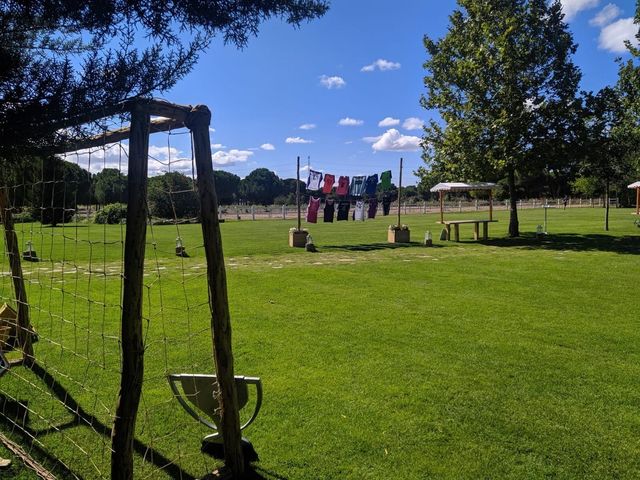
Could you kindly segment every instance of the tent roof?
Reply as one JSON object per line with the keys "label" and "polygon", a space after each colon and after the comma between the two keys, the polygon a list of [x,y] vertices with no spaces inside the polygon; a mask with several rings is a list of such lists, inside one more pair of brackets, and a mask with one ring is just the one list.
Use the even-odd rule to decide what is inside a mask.
{"label": "tent roof", "polygon": [[632,189],[636,188],[640,188],[640,181],[636,182],[635,182],[629,185],[628,184],[628,188]]}
{"label": "tent roof", "polygon": [[498,186],[494,183],[486,182],[473,183],[453,182],[447,182],[443,183],[439,183],[430,189],[431,192],[450,191],[460,191],[483,190],[491,190],[496,188]]}

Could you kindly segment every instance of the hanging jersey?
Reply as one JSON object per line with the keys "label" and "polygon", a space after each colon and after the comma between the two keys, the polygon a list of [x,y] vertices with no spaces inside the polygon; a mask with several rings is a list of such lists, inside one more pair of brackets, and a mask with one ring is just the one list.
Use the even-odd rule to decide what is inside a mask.
{"label": "hanging jersey", "polygon": [[345,196],[349,194],[349,177],[347,176],[340,176],[338,183],[338,188],[337,186],[336,194],[341,196]]}
{"label": "hanging jersey", "polygon": [[378,182],[378,177],[377,173],[367,177],[366,181],[365,182],[365,193],[370,196],[372,196],[376,194],[376,190]]}
{"label": "hanging jersey", "polygon": [[323,177],[323,173],[312,170],[309,170],[309,176],[307,182],[307,190],[316,191],[320,189],[321,182]]}
{"label": "hanging jersey", "polygon": [[388,194],[383,197],[382,203],[383,205],[383,215],[386,216],[390,214],[391,198]]}
{"label": "hanging jersey", "polygon": [[351,196],[358,197],[362,196],[364,189],[365,180],[365,176],[354,176],[352,179],[349,193]]}
{"label": "hanging jersey", "polygon": [[338,205],[337,220],[338,221],[348,221],[348,217],[350,206],[350,202],[346,201],[340,201]]}
{"label": "hanging jersey", "polygon": [[376,198],[374,197],[369,200],[369,202],[367,218],[371,219],[375,219],[376,214],[377,212],[378,202]]}
{"label": "hanging jersey", "polygon": [[309,203],[307,209],[306,221],[309,223],[317,223],[317,216],[320,205],[320,199],[315,197],[310,197]]}
{"label": "hanging jersey", "polygon": [[324,222],[331,223],[332,223],[334,219],[335,205],[334,200],[330,199],[327,199],[325,203],[324,212]]}
{"label": "hanging jersey", "polygon": [[381,186],[383,190],[389,190],[391,187],[392,172],[389,169],[388,171],[382,172],[380,179],[381,183]]}
{"label": "hanging jersey", "polygon": [[364,203],[362,200],[358,200],[356,203],[354,214],[354,220],[357,221],[364,221],[365,219],[365,212]]}
{"label": "hanging jersey", "polygon": [[325,174],[324,177],[324,184],[322,189],[322,193],[326,194],[330,194],[332,192],[333,186],[335,182],[335,176],[331,174]]}

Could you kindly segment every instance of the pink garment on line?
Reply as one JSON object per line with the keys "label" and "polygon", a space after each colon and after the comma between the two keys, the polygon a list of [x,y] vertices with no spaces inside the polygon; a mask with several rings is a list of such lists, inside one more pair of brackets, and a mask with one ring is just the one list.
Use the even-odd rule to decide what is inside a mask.
{"label": "pink garment on line", "polygon": [[320,198],[310,197],[309,203],[307,208],[306,221],[309,223],[317,223],[317,218],[318,212],[320,205]]}
{"label": "pink garment on line", "polygon": [[349,180],[350,180],[348,176],[340,176],[337,189],[336,194],[341,196],[348,195],[349,191]]}
{"label": "pink garment on line", "polygon": [[324,184],[322,189],[322,193],[326,194],[330,194],[333,188],[333,186],[335,182],[335,176],[331,174],[325,174],[324,177]]}

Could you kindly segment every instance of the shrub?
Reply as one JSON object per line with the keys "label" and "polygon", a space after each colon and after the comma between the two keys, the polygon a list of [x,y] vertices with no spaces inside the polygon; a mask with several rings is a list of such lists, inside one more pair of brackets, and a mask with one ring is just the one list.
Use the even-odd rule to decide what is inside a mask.
{"label": "shrub", "polygon": [[13,215],[13,219],[14,223],[30,223],[35,221],[34,216],[33,218],[32,212],[28,211],[21,211],[23,212],[15,213]]}
{"label": "shrub", "polygon": [[107,205],[101,210],[97,213],[95,217],[94,222],[98,224],[118,224],[122,222],[122,220],[126,219],[127,211],[127,206],[122,203],[115,203]]}

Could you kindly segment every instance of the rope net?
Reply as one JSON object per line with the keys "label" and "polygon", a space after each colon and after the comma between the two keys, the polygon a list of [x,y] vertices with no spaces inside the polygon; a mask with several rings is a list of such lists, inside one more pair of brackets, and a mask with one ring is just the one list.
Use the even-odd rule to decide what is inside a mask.
{"label": "rope net", "polygon": [[[13,217],[31,326],[34,364],[14,364],[23,356],[15,339],[18,334],[1,328],[12,321],[0,319],[0,348],[7,361],[15,363],[0,377],[0,422],[3,433],[19,444],[52,473],[63,478],[110,478],[111,432],[116,410],[122,365],[121,328],[125,239],[127,228],[122,212],[127,196],[128,144],[124,142],[64,154],[54,158],[30,159],[24,167],[0,180],[8,198],[5,210]],[[199,209],[196,191],[190,132],[184,129],[151,135],[148,164],[149,173],[147,203],[151,214],[147,228],[143,291],[144,379],[136,426],[134,468],[136,478],[190,478],[200,476],[216,467],[216,461],[200,452],[200,442],[207,431],[179,408],[166,380],[169,373],[214,373],[206,274],[207,269],[200,225],[196,224]],[[0,240],[0,305],[7,304],[3,316],[8,318],[19,306],[5,223]],[[100,127],[105,130],[121,127],[125,120],[111,120]]]}

